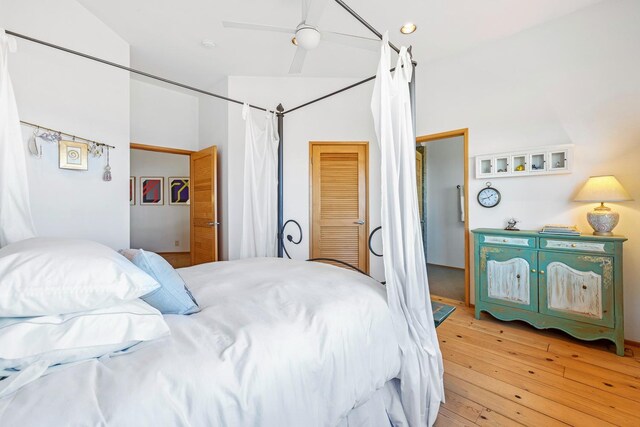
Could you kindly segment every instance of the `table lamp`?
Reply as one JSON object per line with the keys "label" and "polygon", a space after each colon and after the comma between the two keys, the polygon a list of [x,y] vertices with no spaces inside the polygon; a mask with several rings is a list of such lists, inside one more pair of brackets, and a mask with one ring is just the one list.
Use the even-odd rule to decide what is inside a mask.
{"label": "table lamp", "polygon": [[619,213],[613,211],[603,203],[607,202],[620,202],[633,200],[617,179],[610,174],[605,176],[591,176],[574,199],[574,201],[581,202],[596,202],[601,204],[592,211],[587,213],[587,219],[594,231],[593,235],[608,236],[613,235],[612,231],[619,222]]}

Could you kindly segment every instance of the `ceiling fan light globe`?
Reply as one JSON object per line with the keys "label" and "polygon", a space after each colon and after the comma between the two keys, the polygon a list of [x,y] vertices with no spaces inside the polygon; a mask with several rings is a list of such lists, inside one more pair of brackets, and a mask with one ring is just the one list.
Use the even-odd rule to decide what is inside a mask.
{"label": "ceiling fan light globe", "polygon": [[319,44],[321,39],[321,35],[319,31],[313,28],[300,28],[296,33],[296,37],[297,45],[307,50],[311,50],[316,48]]}

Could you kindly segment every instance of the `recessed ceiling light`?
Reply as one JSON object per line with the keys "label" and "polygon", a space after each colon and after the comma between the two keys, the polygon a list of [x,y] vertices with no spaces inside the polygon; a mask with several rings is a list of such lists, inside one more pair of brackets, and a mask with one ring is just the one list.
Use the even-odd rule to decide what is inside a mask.
{"label": "recessed ceiling light", "polygon": [[401,27],[400,32],[403,34],[410,34],[416,31],[417,27],[415,24],[411,23],[407,23]]}
{"label": "recessed ceiling light", "polygon": [[296,46],[298,46],[298,42],[295,36],[291,39],[291,43]]}
{"label": "recessed ceiling light", "polygon": [[212,48],[216,47],[216,43],[213,41],[208,39],[204,39],[201,43],[203,47],[208,48]]}

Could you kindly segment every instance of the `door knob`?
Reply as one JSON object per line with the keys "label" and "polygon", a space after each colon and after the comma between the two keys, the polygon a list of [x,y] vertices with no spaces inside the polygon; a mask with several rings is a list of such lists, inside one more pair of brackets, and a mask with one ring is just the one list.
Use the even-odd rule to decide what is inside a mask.
{"label": "door knob", "polygon": [[221,223],[212,221],[211,222],[207,222],[206,226],[213,227],[218,225]]}
{"label": "door knob", "polygon": [[365,221],[363,220],[357,220],[359,221],[354,221],[354,224],[363,225],[365,224]]}
{"label": "door knob", "polygon": [[532,274],[533,273],[536,273],[536,269],[531,269]]}
{"label": "door knob", "polygon": [[540,273],[541,274],[545,274],[545,271],[541,270]]}

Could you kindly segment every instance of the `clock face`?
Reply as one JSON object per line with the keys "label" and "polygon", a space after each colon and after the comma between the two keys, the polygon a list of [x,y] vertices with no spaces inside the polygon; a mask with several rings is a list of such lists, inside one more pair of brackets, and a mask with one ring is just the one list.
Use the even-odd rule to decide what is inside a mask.
{"label": "clock face", "polygon": [[477,199],[481,206],[488,208],[494,207],[500,203],[501,197],[499,191],[491,187],[487,187],[479,192]]}

